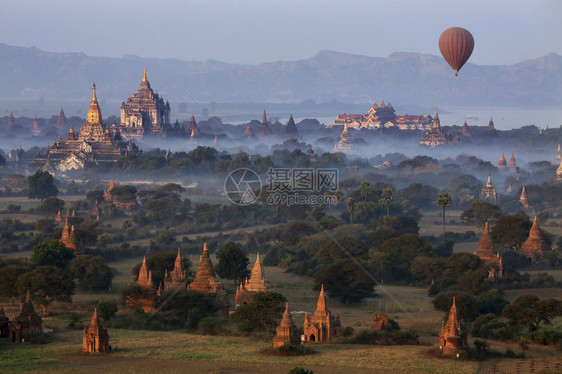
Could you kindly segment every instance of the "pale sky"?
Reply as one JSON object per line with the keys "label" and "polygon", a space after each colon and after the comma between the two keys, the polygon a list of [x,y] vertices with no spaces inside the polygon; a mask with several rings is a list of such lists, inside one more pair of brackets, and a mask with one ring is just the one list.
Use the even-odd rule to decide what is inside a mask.
{"label": "pale sky", "polygon": [[312,57],[322,49],[378,57],[386,57],[396,51],[425,53],[439,55],[438,38],[442,31],[455,25],[470,30],[475,40],[475,49],[469,62],[489,65],[510,64],[540,57],[552,52],[562,55],[562,0],[303,0],[98,0],[94,1],[72,0],[0,0],[0,42],[18,46],[34,46],[45,51],[60,52],[82,52],[88,55],[118,57],[132,53],[141,57],[172,58],[201,61],[211,59],[225,62],[254,64],[282,60],[296,60]]}

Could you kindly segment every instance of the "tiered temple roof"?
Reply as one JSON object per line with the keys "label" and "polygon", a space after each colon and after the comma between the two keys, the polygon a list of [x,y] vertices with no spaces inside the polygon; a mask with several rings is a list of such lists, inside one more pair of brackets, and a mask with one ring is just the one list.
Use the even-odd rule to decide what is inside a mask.
{"label": "tiered temple roof", "polygon": [[487,263],[490,267],[489,274],[489,278],[501,277],[503,274],[503,263],[499,255],[494,253],[493,248],[492,241],[489,234],[489,226],[487,221],[485,225],[482,236],[479,242],[478,247],[474,254]]}
{"label": "tiered temple roof", "polygon": [[169,125],[170,106],[168,102],[163,100],[158,94],[153,91],[147,78],[146,68],[145,66],[142,80],[138,91],[131,96],[128,97],[127,101],[123,100],[121,107],[121,133],[128,138],[133,138],[142,137],[145,135],[154,135],[165,136],[166,129]]}
{"label": "tiered temple roof", "polygon": [[481,189],[481,197],[484,199],[488,199],[493,201],[494,202],[496,201],[497,197],[496,191],[495,187],[493,187],[491,179],[491,175],[489,174],[486,185]]}
{"label": "tiered temple roof", "polygon": [[256,261],[252,269],[251,278],[241,283],[237,289],[236,293],[235,300],[237,306],[246,304],[252,302],[252,294],[258,292],[263,292],[268,291],[270,287],[265,279],[263,270],[261,265],[259,253],[257,255]]}
{"label": "tiered temple roof", "polygon": [[335,145],[334,150],[337,151],[341,152],[348,153],[352,151],[352,143],[350,135],[348,129],[347,124],[344,124],[344,126],[341,136],[340,134],[340,139],[339,144]]}
{"label": "tiered temple roof", "polygon": [[448,144],[448,140],[445,134],[442,130],[440,126],[440,121],[438,115],[438,111],[436,107],[436,110],[431,129],[423,134],[419,144],[434,147],[441,145]]}

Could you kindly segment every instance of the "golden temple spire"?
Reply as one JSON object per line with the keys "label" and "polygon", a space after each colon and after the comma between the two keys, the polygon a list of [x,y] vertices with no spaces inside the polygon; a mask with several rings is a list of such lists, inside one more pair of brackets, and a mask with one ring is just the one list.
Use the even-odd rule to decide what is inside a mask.
{"label": "golden temple spire", "polygon": [[94,81],[93,86],[93,92],[91,101],[93,102],[94,101],[98,102],[97,101],[96,90],[96,86]]}
{"label": "golden temple spire", "polygon": [[144,67],[144,72],[142,82],[147,82],[148,80],[147,81],[147,76],[146,67]]}
{"label": "golden temple spire", "polygon": [[325,312],[326,310],[326,302],[324,292],[323,284],[322,283],[321,290],[317,303],[317,311]]}

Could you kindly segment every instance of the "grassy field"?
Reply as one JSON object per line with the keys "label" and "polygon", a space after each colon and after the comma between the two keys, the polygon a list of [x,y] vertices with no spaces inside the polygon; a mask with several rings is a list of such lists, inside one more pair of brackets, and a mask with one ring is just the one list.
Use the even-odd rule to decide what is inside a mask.
{"label": "grassy field", "polygon": [[113,350],[110,354],[89,356],[81,353],[81,331],[64,331],[53,335],[54,343],[38,346],[28,346],[2,345],[0,352],[0,371],[13,373],[24,372],[68,373],[73,372],[104,372],[109,373],[126,372],[163,372],[166,367],[172,372],[217,373],[286,373],[291,367],[300,366],[313,369],[315,373],[469,373],[477,371],[476,362],[466,361],[436,359],[426,354],[428,346],[412,346],[388,347],[330,344],[314,346],[315,354],[303,356],[286,357],[266,355],[260,352],[270,347],[271,343],[242,337],[206,336],[175,332],[134,331],[113,329],[110,332]]}

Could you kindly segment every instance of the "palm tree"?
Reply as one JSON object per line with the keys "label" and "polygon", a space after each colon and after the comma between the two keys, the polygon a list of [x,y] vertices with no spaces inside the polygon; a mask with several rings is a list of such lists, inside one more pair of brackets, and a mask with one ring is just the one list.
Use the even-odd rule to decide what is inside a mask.
{"label": "palm tree", "polygon": [[393,189],[390,187],[388,187],[382,190],[380,202],[385,205],[386,205],[386,216],[389,216],[389,207],[391,204],[393,200]]}
{"label": "palm tree", "polygon": [[355,212],[357,207],[356,206],[355,199],[350,197],[351,198],[348,198],[346,205],[347,205],[347,209],[350,215],[350,223],[353,223],[353,215]]}
{"label": "palm tree", "polygon": [[436,204],[437,205],[442,207],[443,211],[442,215],[443,223],[443,243],[445,243],[445,212],[448,207],[450,207],[451,203],[451,195],[448,193],[439,193],[437,197]]}
{"label": "palm tree", "polygon": [[371,188],[370,182],[364,181],[360,184],[360,193],[364,200],[366,202],[370,194]]}

